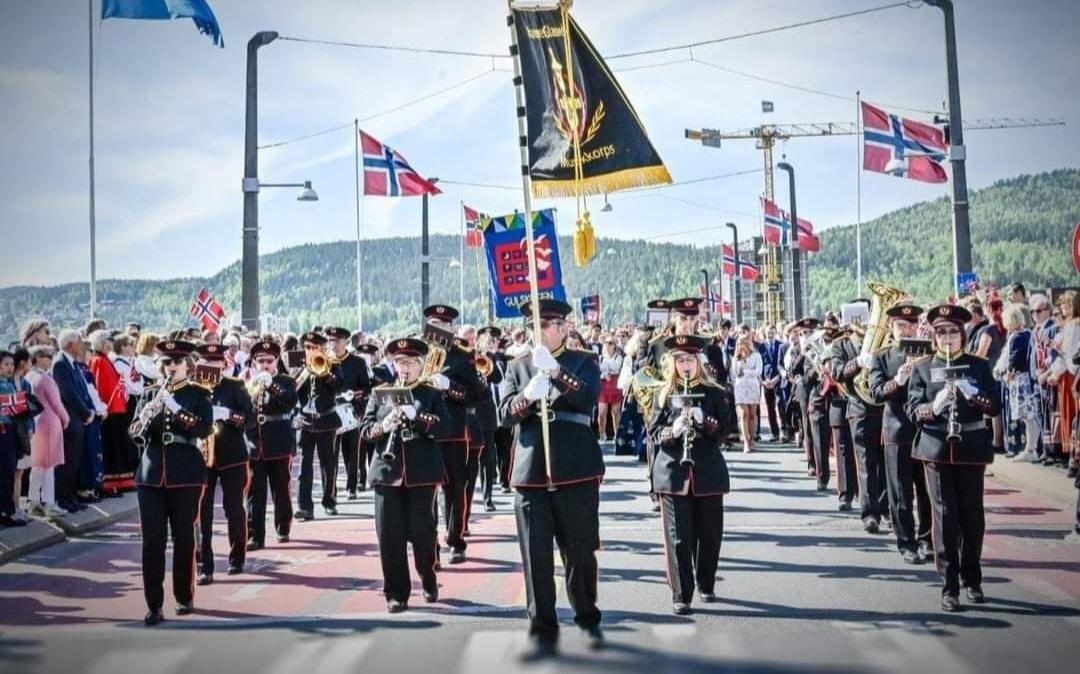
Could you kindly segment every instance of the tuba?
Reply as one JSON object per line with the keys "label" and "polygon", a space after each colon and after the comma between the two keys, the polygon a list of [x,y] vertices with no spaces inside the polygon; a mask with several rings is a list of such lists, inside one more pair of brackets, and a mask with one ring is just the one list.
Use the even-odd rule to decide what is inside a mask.
{"label": "tuba", "polygon": [[654,403],[657,392],[665,385],[664,381],[655,375],[655,371],[650,367],[642,367],[635,373],[631,385],[631,392],[639,407],[640,412],[647,423],[650,423],[655,412]]}
{"label": "tuba", "polygon": [[[883,283],[870,281],[866,285],[872,296],[870,315],[864,327],[864,333],[859,354],[874,354],[891,345],[891,334],[888,327],[886,311],[903,298],[908,297],[906,292]],[[870,393],[868,371],[864,368],[856,376],[853,382],[854,394],[866,404],[876,405]],[[838,382],[842,392],[848,393],[845,387]]]}

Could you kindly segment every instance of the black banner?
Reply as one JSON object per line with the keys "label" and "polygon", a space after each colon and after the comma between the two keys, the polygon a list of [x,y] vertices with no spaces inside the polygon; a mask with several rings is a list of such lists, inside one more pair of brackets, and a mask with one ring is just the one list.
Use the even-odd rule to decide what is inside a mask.
{"label": "black banner", "polygon": [[[537,197],[562,197],[613,192],[623,189],[671,182],[671,177],[647,136],[638,116],[611,72],[588,39],[571,17],[557,7],[552,9],[512,9],[525,97],[530,173],[533,195]],[[582,168],[580,175],[574,169],[579,163]]]}

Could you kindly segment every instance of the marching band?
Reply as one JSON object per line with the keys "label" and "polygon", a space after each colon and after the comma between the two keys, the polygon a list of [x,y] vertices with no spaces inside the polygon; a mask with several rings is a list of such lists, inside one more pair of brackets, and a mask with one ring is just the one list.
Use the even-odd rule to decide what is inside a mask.
{"label": "marching band", "polygon": [[[267,497],[273,500],[273,524],[278,544],[288,543],[293,524],[292,459],[300,451],[296,520],[313,519],[314,459],[320,463],[323,512],[336,515],[338,459],[344,458],[348,499],[371,486],[387,611],[408,610],[411,588],[408,548],[427,603],[439,601],[439,501],[450,564],[465,563],[473,496],[479,481],[485,510],[494,511],[493,486],[512,493],[525,581],[532,652],[540,658],[555,652],[558,638],[554,558],[557,543],[574,620],[596,648],[604,643],[597,597],[600,487],[606,461],[593,425],[602,387],[602,354],[570,342],[570,304],[541,298],[534,327],[529,304],[521,308],[528,329],[538,328],[538,343],[509,339],[498,326],[453,326],[460,313],[448,304],[425,307],[419,331],[379,344],[362,335],[328,325],[291,339],[256,335],[243,364],[235,356],[235,344],[192,343],[170,335],[155,348],[164,377],[145,388],[129,431],[142,450],[136,478],[141,516],[147,626],[161,622],[167,533],[174,543],[173,589],[178,615],[193,611],[194,584],[209,585],[214,579],[213,521],[215,492],[220,484],[228,530],[228,574],[243,573],[246,553],[266,546]],[[789,338],[767,354],[776,372],[769,381],[786,435],[790,430],[820,491],[836,491],[841,511],[851,510],[856,495],[865,532],[891,529],[903,562],[917,565],[934,559],[943,577],[942,610],[958,611],[961,586],[970,602],[983,602],[980,565],[983,530],[983,474],[992,456],[992,434],[986,422],[1000,404],[988,363],[965,349],[968,311],[949,303],[925,311],[898,290],[881,286],[862,314],[841,325],[835,316],[801,318],[780,330]],[[674,614],[689,615],[695,591],[703,602],[716,601],[716,576],[724,529],[724,500],[732,488],[725,454],[737,429],[734,386],[745,356],[748,328],[710,330],[699,323],[699,298],[650,301],[650,316],[668,314],[665,324],[640,330],[605,376],[627,392],[623,417],[639,416],[644,429],[646,475],[661,529]],[[743,437],[754,432],[743,419]]]}

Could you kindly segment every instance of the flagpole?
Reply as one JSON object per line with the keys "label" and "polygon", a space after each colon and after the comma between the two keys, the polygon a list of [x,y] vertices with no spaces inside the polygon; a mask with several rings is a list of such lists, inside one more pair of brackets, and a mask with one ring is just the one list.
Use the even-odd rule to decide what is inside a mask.
{"label": "flagpole", "polygon": [[857,114],[856,121],[856,131],[857,179],[857,210],[856,233],[857,297],[862,297],[863,287],[862,251],[861,232],[861,185],[862,159],[861,155],[863,142],[861,121],[861,92],[857,90],[856,95]]}
{"label": "flagpole", "polygon": [[358,119],[354,119],[354,160],[356,212],[356,296],[357,328],[359,332],[363,330],[362,318],[361,243],[362,199],[360,189],[360,175],[359,138]]}
{"label": "flagpole", "polygon": [[90,266],[89,291],[89,311],[91,319],[96,316],[97,295],[96,290],[96,226],[95,203],[95,163],[94,140],[94,67],[93,32],[93,0],[88,0],[88,18],[89,62],[88,66],[89,80],[89,158],[88,162],[89,176],[89,259]]}
{"label": "flagpole", "polygon": [[[507,0],[509,14],[507,22],[511,33],[511,48],[520,150],[525,234],[529,267],[530,302],[534,349],[542,345],[540,322],[539,299],[535,246],[533,236],[529,150],[524,89],[517,37],[513,17],[513,0]],[[545,463],[545,476],[549,490],[554,490],[552,483],[552,467],[547,395],[540,398],[541,410],[540,416]]]}
{"label": "flagpole", "polygon": [[464,317],[464,273],[465,235],[464,206],[463,200],[459,200],[460,235],[459,274],[459,309]]}

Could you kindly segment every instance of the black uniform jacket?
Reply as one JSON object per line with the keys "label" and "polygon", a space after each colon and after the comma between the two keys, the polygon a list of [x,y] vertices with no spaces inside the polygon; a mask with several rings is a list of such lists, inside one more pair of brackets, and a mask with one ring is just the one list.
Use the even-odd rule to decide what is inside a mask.
{"label": "black uniform jacket", "polygon": [[[323,432],[335,430],[341,426],[341,420],[335,411],[337,394],[342,390],[342,382],[334,368],[326,374],[321,376],[315,376],[309,371],[305,371],[297,380],[298,403],[300,407],[303,421],[302,430],[313,432]],[[314,398],[315,413],[307,413],[303,411]]]}
{"label": "black uniform jacket", "polygon": [[500,385],[502,381],[502,374],[500,370],[499,358],[498,354],[486,354],[492,364],[492,369],[490,375],[481,379],[485,386],[486,395],[482,396],[477,405],[477,417],[484,433],[493,432],[498,423],[494,395],[491,387]]}
{"label": "black uniform jacket", "polygon": [[844,338],[833,343],[832,357],[830,364],[832,378],[837,382],[843,384],[848,392],[847,401],[847,418],[858,418],[870,415],[881,415],[883,410],[880,404],[868,405],[855,393],[855,387],[854,383],[861,370],[857,362],[860,350],[850,338]]}
{"label": "black uniform jacket", "polygon": [[990,365],[986,360],[970,354],[964,354],[952,360],[951,365],[968,365],[967,378],[977,389],[977,395],[970,401],[958,390],[956,397],[956,420],[961,424],[961,439],[957,442],[947,441],[949,413],[948,407],[939,415],[934,414],[932,402],[945,383],[931,381],[931,369],[947,366],[947,361],[938,354],[914,368],[908,387],[908,415],[918,428],[913,442],[912,457],[920,460],[951,464],[989,464],[993,461],[992,432],[983,417],[996,415],[1001,409],[997,383],[992,378]]}
{"label": "black uniform jacket", "polygon": [[605,471],[602,452],[591,426],[591,415],[599,397],[600,385],[599,367],[592,353],[561,348],[552,353],[560,365],[560,371],[551,379],[552,389],[559,394],[548,406],[552,418],[549,427],[551,476],[547,475],[540,417],[541,401],[529,402],[524,398],[523,391],[530,380],[538,371],[531,362],[531,355],[520,356],[508,365],[501,391],[502,426],[517,427],[511,481],[514,487],[542,487],[601,479]]}
{"label": "black uniform jacket", "polygon": [[[833,381],[828,391],[819,391],[824,394],[828,402],[828,413],[830,426],[847,426],[848,410],[848,398],[835,388],[835,370],[832,363],[839,361],[846,362],[843,345],[848,339],[841,339],[833,342],[824,350],[822,368],[828,368],[828,375]],[[824,377],[818,387],[821,390],[826,384]]]}
{"label": "black uniform jacket", "polygon": [[223,377],[212,393],[212,405],[229,408],[229,419],[214,422],[214,465],[209,467],[216,469],[223,469],[246,463],[249,459],[249,453],[245,437],[245,429],[255,426],[255,416],[251,399],[242,380],[230,377]]}
{"label": "black uniform jacket", "polygon": [[910,444],[915,436],[916,427],[908,417],[906,409],[908,390],[907,384],[899,385],[894,381],[894,377],[908,358],[895,345],[877,353],[874,357],[869,373],[869,388],[875,401],[885,405],[883,416],[883,433],[885,444]]}
{"label": "black uniform jacket", "polygon": [[289,376],[281,374],[274,376],[272,384],[266,388],[264,401],[254,400],[257,412],[256,424],[248,430],[248,438],[254,444],[250,459],[260,461],[286,460],[296,452],[296,435],[292,422],[298,398],[295,381]]}
{"label": "black uniform jacket", "polygon": [[213,418],[210,392],[204,388],[185,382],[169,387],[180,409],[174,413],[165,408],[151,420],[148,426],[148,442],[143,451],[135,477],[138,486],[170,488],[204,486],[206,475],[205,460],[195,441],[207,437],[212,431]]}
{"label": "black uniform jacket", "polygon": [[[372,484],[401,487],[415,487],[445,483],[446,476],[443,458],[437,440],[445,434],[448,424],[448,412],[441,392],[426,385],[413,385],[412,391],[417,412],[416,418],[410,421],[406,419],[393,435],[393,459],[388,460],[383,456],[391,437],[381,429],[380,422],[394,410],[391,405],[379,405],[374,396],[369,400],[361,422],[360,430],[363,438],[375,444],[376,448],[370,469],[370,480]],[[412,433],[412,440],[402,440],[402,432],[406,428]]]}
{"label": "black uniform jacket", "polygon": [[371,389],[371,383],[366,362],[358,355],[350,353],[339,361],[332,361],[336,376],[340,382],[340,391],[343,395],[346,391],[352,391],[354,396],[351,404],[358,417],[364,413],[367,405],[367,398]]}
{"label": "black uniform jacket", "polygon": [[373,386],[383,384],[392,384],[397,380],[387,364],[377,364],[372,367],[371,382]]}
{"label": "black uniform jacket", "polygon": [[475,369],[473,352],[456,342],[448,349],[444,363],[443,373],[449,380],[449,388],[443,393],[449,414],[449,428],[441,442],[460,442],[468,440],[478,448],[483,442],[482,430],[476,413],[478,405],[485,397],[490,397],[490,391],[481,379]]}
{"label": "black uniform jacket", "polygon": [[[727,415],[727,403],[721,389],[715,384],[694,380],[689,387],[689,393],[704,394],[704,398],[694,400],[691,404],[702,409],[704,422],[700,425],[692,421],[695,437],[690,449],[690,455],[694,462],[692,467],[682,465],[681,460],[684,454],[684,436],[673,437],[672,426],[681,413],[668,401],[660,408],[655,422],[650,430],[656,452],[651,472],[655,492],[664,494],[706,496],[725,494],[730,490],[730,480],[727,465],[718,443],[728,434],[723,421]],[[675,392],[683,391],[680,386]]]}

